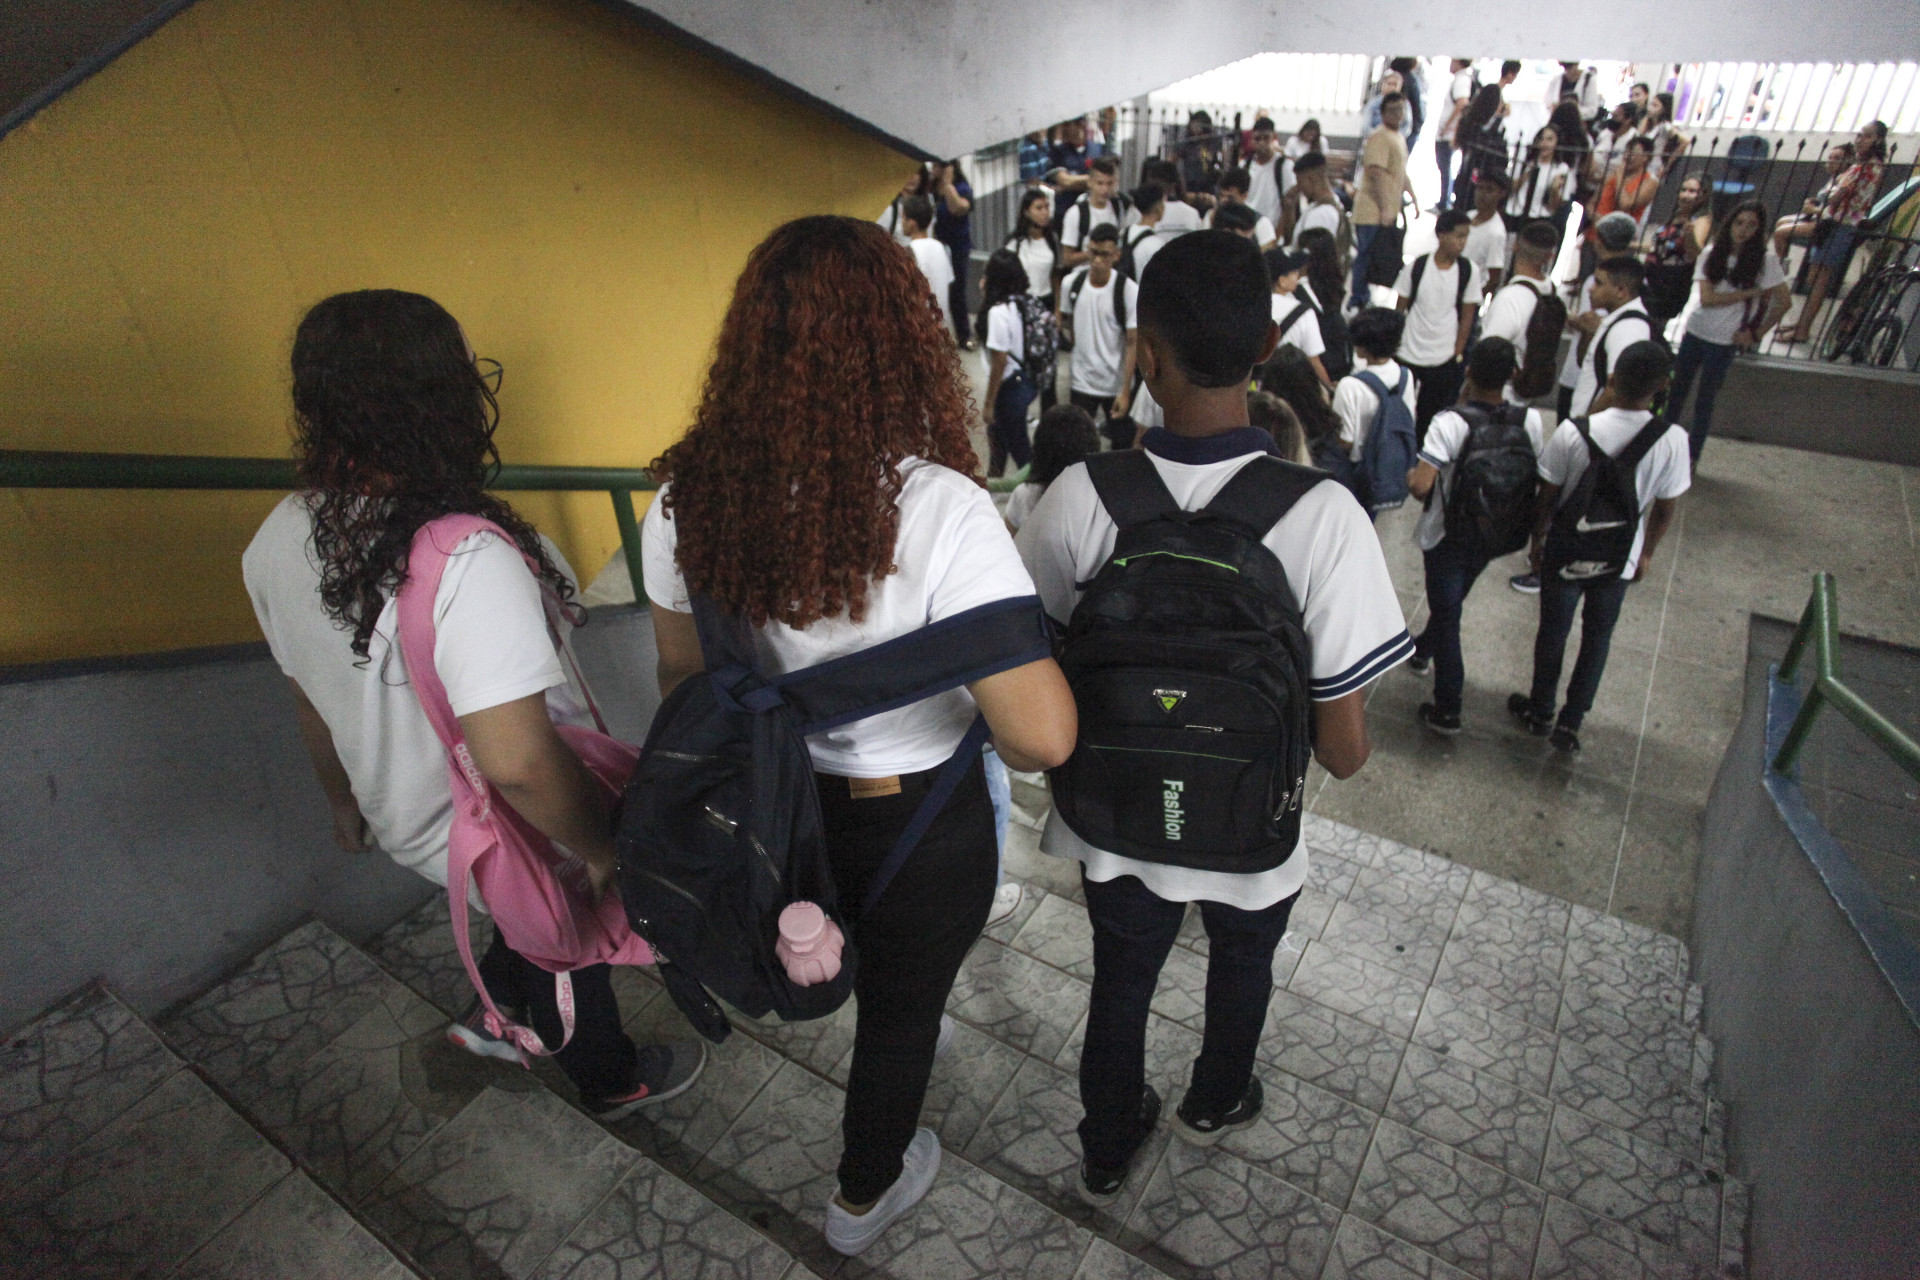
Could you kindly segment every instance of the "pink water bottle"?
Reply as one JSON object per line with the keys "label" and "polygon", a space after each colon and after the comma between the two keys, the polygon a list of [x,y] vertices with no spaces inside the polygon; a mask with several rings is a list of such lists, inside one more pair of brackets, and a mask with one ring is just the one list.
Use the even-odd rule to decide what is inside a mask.
{"label": "pink water bottle", "polygon": [[800,986],[812,986],[832,980],[840,971],[844,941],[841,931],[824,913],[818,905],[807,901],[795,901],[782,910],[779,920],[779,938],[776,944],[776,955],[784,965],[791,981]]}

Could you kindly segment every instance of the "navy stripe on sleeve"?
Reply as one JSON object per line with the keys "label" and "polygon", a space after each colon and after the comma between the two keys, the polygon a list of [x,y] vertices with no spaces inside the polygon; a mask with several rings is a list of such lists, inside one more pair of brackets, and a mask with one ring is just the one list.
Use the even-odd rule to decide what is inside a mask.
{"label": "navy stripe on sleeve", "polygon": [[1314,701],[1326,701],[1341,697],[1360,688],[1378,676],[1412,656],[1413,642],[1407,631],[1403,628],[1395,637],[1369,653],[1338,675],[1310,681],[1310,694]]}

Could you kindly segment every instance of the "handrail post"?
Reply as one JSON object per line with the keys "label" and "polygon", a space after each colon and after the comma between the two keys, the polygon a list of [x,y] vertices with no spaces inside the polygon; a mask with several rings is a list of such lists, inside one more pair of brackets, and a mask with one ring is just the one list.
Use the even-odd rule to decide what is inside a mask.
{"label": "handrail post", "polygon": [[635,604],[645,606],[647,599],[644,590],[644,578],[640,536],[631,491],[617,488],[609,491],[634,594]]}
{"label": "handrail post", "polygon": [[1820,583],[1825,574],[1815,574],[1814,587],[1792,639],[1780,664],[1779,678],[1788,683],[1795,679],[1799,662],[1809,644],[1813,641],[1817,630],[1824,635],[1824,628],[1819,623],[1820,611],[1827,601],[1820,589]]}
{"label": "handrail post", "polygon": [[1826,701],[1829,688],[1833,682],[1837,629],[1835,625],[1833,580],[1830,573],[1814,574],[1813,588],[1803,617],[1779,669],[1779,677],[1792,684],[1800,660],[1809,646],[1813,648],[1814,674],[1804,699],[1772,763],[1772,768],[1783,775],[1790,772]]}

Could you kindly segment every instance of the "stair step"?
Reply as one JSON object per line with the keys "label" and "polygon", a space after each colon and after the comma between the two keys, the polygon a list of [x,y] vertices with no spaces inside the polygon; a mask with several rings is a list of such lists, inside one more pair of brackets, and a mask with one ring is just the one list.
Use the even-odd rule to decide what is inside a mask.
{"label": "stair step", "polygon": [[306,1175],[296,1170],[278,1182],[173,1273],[177,1280],[308,1280],[409,1280],[417,1274]]}

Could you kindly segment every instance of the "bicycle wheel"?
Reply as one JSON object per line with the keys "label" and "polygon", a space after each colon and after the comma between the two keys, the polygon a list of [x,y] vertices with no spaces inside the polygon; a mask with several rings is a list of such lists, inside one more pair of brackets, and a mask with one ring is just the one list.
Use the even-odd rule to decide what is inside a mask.
{"label": "bicycle wheel", "polygon": [[1889,311],[1881,315],[1863,331],[1856,345],[1856,359],[1858,363],[1880,368],[1890,367],[1899,352],[1905,326],[1898,316]]}
{"label": "bicycle wheel", "polygon": [[1819,344],[1818,354],[1823,360],[1834,361],[1852,353],[1854,339],[1879,310],[1881,299],[1887,290],[1888,282],[1885,273],[1877,273],[1861,278],[1846,295],[1835,312]]}

